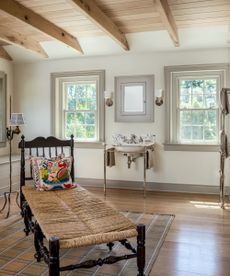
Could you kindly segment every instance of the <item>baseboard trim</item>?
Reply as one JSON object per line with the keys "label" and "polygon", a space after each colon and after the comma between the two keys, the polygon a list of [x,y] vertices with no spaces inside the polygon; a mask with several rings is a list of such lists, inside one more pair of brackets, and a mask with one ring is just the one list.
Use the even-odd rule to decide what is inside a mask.
{"label": "baseboard trim", "polygon": [[[146,186],[146,190],[151,191],[177,192],[186,193],[190,193],[211,194],[219,194],[219,186],[203,185],[185,184],[165,183],[147,182]],[[143,188],[143,183],[141,182],[133,181],[111,180],[107,180],[107,188],[122,189],[142,190]],[[98,187],[102,188],[103,186],[104,180],[102,179],[80,178],[76,178],[76,182],[83,186],[88,187]],[[225,187],[225,194],[228,195],[230,194],[230,187]]]}
{"label": "baseboard trim", "polygon": [[[0,156],[0,165],[8,164],[10,163],[9,160],[9,156],[7,155],[3,155],[5,156]],[[21,161],[20,160],[20,155],[12,155],[11,159],[12,158],[11,162],[14,163]]]}
{"label": "baseboard trim", "polygon": [[[165,183],[147,182],[146,187],[147,191],[153,191],[174,192],[189,193],[210,194],[219,194],[219,186],[203,185],[185,184]],[[107,188],[118,189],[139,190],[143,190],[143,182],[132,181],[112,180],[107,180]],[[79,178],[77,177],[76,182],[85,187],[90,187],[103,188],[104,179]],[[0,188],[0,194],[3,195],[3,193],[9,191],[9,186]],[[19,183],[15,182],[12,186],[12,190],[15,191],[19,190]],[[225,189],[225,194],[230,196],[230,188],[228,185]]]}
{"label": "baseboard trim", "polygon": [[[4,192],[9,192],[9,186],[4,186],[6,187],[0,187],[0,195],[3,196]],[[19,184],[20,183],[16,182],[12,184],[12,191],[19,191]]]}

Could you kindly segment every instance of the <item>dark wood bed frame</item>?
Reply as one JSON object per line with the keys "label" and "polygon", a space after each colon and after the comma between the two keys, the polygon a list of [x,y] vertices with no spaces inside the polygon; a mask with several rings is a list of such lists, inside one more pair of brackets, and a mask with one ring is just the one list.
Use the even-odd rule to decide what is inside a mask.
{"label": "dark wood bed frame", "polygon": [[[70,154],[74,161],[74,141],[72,134],[70,140],[60,140],[52,136],[46,138],[42,137],[38,137],[30,141],[25,141],[25,137],[23,135],[19,144],[21,151],[20,185],[20,200],[21,214],[24,220],[25,227],[24,231],[27,236],[30,232],[34,233],[34,244],[36,252],[34,256],[39,263],[43,259],[49,265],[49,276],[59,276],[61,271],[73,270],[79,268],[90,268],[96,266],[101,266],[104,264],[112,264],[125,259],[137,258],[138,276],[144,276],[145,258],[145,225],[141,224],[137,226],[137,248],[134,248],[126,239],[119,241],[124,247],[132,252],[132,254],[117,256],[110,256],[103,259],[94,260],[90,260],[80,263],[63,267],[60,267],[59,252],[59,239],[55,237],[49,240],[49,250],[44,246],[43,241],[44,236],[38,223],[34,217],[33,219],[33,214],[22,192],[22,188],[25,184],[26,180],[32,180],[32,170],[30,165],[30,177],[25,177],[25,149],[29,149],[29,155],[38,156],[47,156],[47,151],[50,158],[53,151],[55,156],[64,152],[64,148],[67,147],[70,149]],[[74,181],[74,162],[72,162],[71,172],[71,176]],[[112,250],[114,243],[111,242],[106,245]]]}

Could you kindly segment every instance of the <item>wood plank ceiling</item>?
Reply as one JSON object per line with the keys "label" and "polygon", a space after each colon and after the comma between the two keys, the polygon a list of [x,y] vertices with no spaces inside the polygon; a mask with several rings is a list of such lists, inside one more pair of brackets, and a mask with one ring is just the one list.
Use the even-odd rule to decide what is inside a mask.
{"label": "wood plank ceiling", "polygon": [[[179,42],[178,29],[196,26],[229,25],[230,21],[230,0],[124,0],[16,0],[5,0],[0,2],[0,41],[26,48],[47,58],[47,55],[39,43],[43,41],[47,41],[56,39],[61,41],[79,52],[84,51],[78,42],[78,37],[91,36],[108,35],[122,47],[126,50],[130,50],[125,34],[130,33],[163,30],[167,31],[175,46],[179,46]],[[4,48],[5,44],[0,43],[0,57],[7,59],[11,59]],[[230,33],[225,39],[229,41]]]}

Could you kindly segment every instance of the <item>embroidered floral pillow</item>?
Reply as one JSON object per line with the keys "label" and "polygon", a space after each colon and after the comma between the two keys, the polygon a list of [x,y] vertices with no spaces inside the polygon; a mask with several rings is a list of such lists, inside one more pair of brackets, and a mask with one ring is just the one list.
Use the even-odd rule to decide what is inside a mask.
{"label": "embroidered floral pillow", "polygon": [[[37,164],[37,160],[43,159],[47,159],[45,157],[41,156],[30,156],[31,172],[32,170],[32,177],[34,181],[35,186],[39,189],[40,185],[40,172]],[[55,160],[53,161],[58,160],[59,160],[65,157],[65,155],[64,154],[60,154],[54,157],[48,159],[50,159]]]}
{"label": "embroidered floral pillow", "polygon": [[42,191],[53,190],[66,189],[75,187],[75,185],[72,181],[70,173],[71,167],[72,158],[70,157],[65,157],[67,158],[57,159],[37,158],[35,159],[36,164],[39,171],[39,185],[37,185],[37,188]]}

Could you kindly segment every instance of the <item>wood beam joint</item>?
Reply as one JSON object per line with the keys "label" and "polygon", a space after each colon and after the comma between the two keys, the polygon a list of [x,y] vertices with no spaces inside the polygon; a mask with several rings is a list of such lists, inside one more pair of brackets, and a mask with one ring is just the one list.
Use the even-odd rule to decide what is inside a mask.
{"label": "wood beam joint", "polygon": [[54,24],[40,15],[38,14],[14,0],[3,0],[5,1],[0,1],[0,9],[14,17],[30,25],[43,33],[44,33],[64,43],[78,51],[78,52],[83,53],[83,52],[77,38],[67,32],[63,29]]}
{"label": "wood beam joint", "polygon": [[29,39],[21,34],[17,33],[12,33],[12,31],[9,35],[8,32],[6,29],[1,26],[0,29],[0,38],[1,40],[10,44],[13,44],[32,51],[40,55],[45,58],[49,57],[48,56],[47,54],[40,45],[39,42],[32,39],[31,38]]}
{"label": "wood beam joint", "polygon": [[10,61],[14,60],[12,58],[2,46],[0,46],[0,58],[2,58]]}
{"label": "wood beam joint", "polygon": [[179,40],[177,28],[174,18],[172,14],[168,3],[167,0],[155,0],[156,9],[157,9],[161,17],[161,19],[167,30],[175,46],[178,47],[179,45]]}
{"label": "wood beam joint", "polygon": [[127,40],[125,36],[119,29],[111,19],[98,7],[94,1],[88,0],[68,0],[69,3],[88,18],[88,19],[96,25],[103,31],[108,35],[123,48],[126,50],[129,50],[129,46]]}

